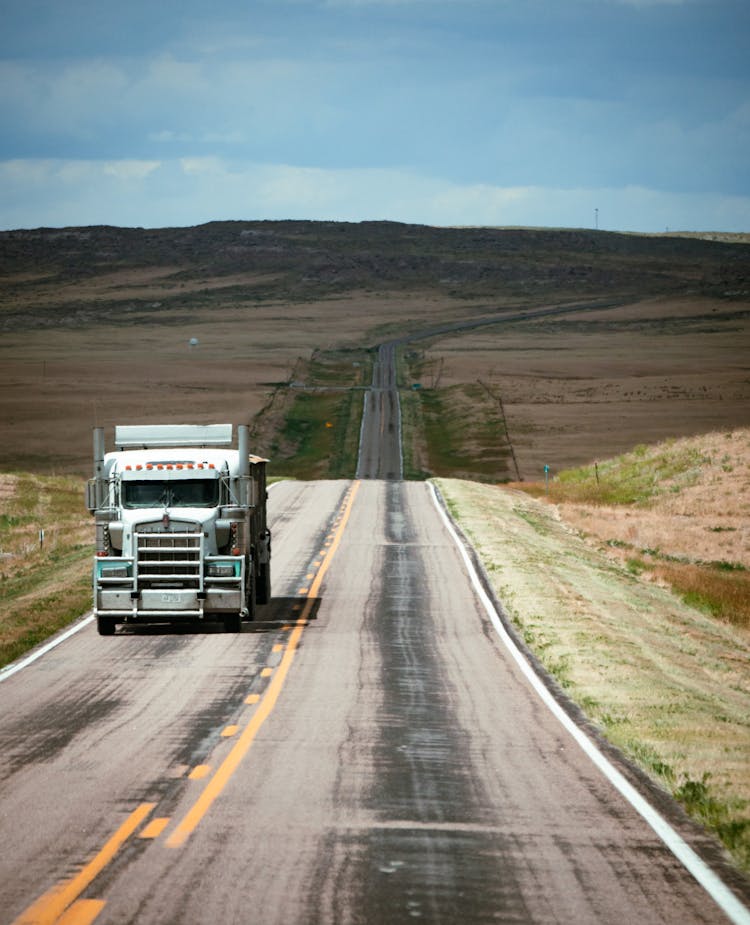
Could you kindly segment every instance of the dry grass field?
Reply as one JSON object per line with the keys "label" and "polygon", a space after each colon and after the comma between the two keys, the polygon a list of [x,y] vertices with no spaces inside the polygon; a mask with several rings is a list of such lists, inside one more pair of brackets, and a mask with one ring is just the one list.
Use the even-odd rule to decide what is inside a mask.
{"label": "dry grass field", "polygon": [[[496,480],[542,479],[546,464],[552,473],[668,437],[686,436],[750,423],[750,303],[688,297],[643,300],[611,308],[585,311],[443,336],[416,352],[410,344],[411,376],[442,397],[440,427],[455,405],[460,425],[476,434],[480,421],[494,421],[494,437],[462,472],[455,464],[446,466],[434,448],[421,447],[418,467],[437,474]],[[508,440],[497,439],[506,433],[514,450],[515,462],[508,452]]]}
{"label": "dry grass field", "polygon": [[[406,444],[412,474],[460,475],[488,480],[538,477],[545,464],[557,470],[645,442],[746,424],[750,410],[750,248],[745,237],[728,241],[535,229],[440,229],[384,223],[230,222],[185,229],[47,229],[0,233],[0,470],[88,473],[91,426],[138,422],[226,420],[255,423],[256,451],[272,456],[283,472],[292,472],[297,454],[306,460],[298,475],[327,473],[306,461],[312,451],[325,458],[326,444],[302,433],[299,421],[306,414],[322,428],[332,415],[339,421],[336,441],[351,444],[358,427],[352,397],[347,406],[331,397],[336,388],[362,389],[367,372],[366,350],[387,339],[406,337],[435,325],[493,317],[546,306],[610,305],[449,334],[409,344],[402,352],[405,418],[413,427]],[[320,376],[320,360],[340,376]],[[311,386],[309,401],[300,402],[300,387]],[[424,386],[418,395],[409,388],[417,380]]]}
{"label": "dry grass field", "polygon": [[[550,485],[550,498],[557,503],[563,518],[583,531],[604,539],[615,549],[662,552],[665,556],[707,562],[736,564],[750,570],[750,428],[741,428],[733,431],[712,433],[695,438],[686,438],[651,447],[640,447],[621,460],[621,467],[641,465],[643,469],[666,472],[671,463],[672,469],[667,477],[653,478],[657,486],[652,495],[639,503],[619,504],[607,503],[607,485],[617,461],[581,471],[580,484],[587,482],[587,498],[576,498],[573,480]],[[599,503],[595,497],[598,490],[606,499]],[[678,459],[684,462],[678,471],[674,464]]]}
{"label": "dry grass field", "polygon": [[74,476],[10,475],[0,473],[0,668],[89,610],[91,603],[91,518],[82,506],[82,481]]}
{"label": "dry grass field", "polygon": [[[40,471],[74,471],[88,474],[92,426],[106,426],[110,437],[113,424],[193,421],[198,423],[223,421],[248,422],[259,412],[277,383],[286,382],[300,357],[309,357],[319,337],[335,336],[338,306],[334,306],[325,320],[316,321],[309,306],[268,305],[247,311],[241,307],[192,313],[189,320],[165,310],[156,316],[125,316],[121,322],[20,331],[4,335],[0,347],[0,467],[7,469],[29,466]],[[190,338],[198,338],[198,346],[190,347]]]}

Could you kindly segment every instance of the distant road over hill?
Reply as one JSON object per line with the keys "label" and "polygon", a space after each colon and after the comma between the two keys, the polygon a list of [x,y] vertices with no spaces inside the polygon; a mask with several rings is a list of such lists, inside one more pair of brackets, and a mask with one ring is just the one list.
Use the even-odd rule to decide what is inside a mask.
{"label": "distant road over hill", "polygon": [[467,331],[479,328],[590,310],[599,311],[619,305],[620,301],[597,301],[593,303],[546,306],[522,310],[511,310],[506,313],[424,328],[412,334],[380,344],[373,366],[372,385],[365,394],[356,477],[362,479],[403,479],[403,461],[400,405],[397,378],[396,351],[399,346],[453,332]]}
{"label": "distant road over hill", "polygon": [[403,475],[403,464],[401,446],[401,422],[399,398],[396,378],[395,343],[387,343],[379,347],[378,354],[373,366],[372,386],[365,394],[357,469],[357,479],[401,479]]}

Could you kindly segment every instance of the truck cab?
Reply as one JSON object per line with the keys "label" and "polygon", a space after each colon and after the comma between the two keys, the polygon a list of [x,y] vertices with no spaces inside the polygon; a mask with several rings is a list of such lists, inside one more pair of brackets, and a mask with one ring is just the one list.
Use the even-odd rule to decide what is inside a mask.
{"label": "truck cab", "polygon": [[151,425],[115,428],[115,452],[104,453],[104,432],[97,427],[94,434],[94,477],[87,486],[87,506],[96,519],[96,546],[93,572],[94,610],[100,635],[112,635],[118,623],[158,623],[182,620],[221,620],[228,632],[239,632],[242,620],[254,619],[256,604],[270,601],[270,534],[266,520],[266,459],[248,454],[248,427],[238,427],[238,448],[217,448],[232,443],[232,425]]}

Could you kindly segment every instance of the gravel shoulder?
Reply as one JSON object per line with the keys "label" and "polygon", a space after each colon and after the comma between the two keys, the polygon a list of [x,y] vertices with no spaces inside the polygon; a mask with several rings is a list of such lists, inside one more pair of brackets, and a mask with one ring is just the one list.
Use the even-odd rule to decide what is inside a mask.
{"label": "gravel shoulder", "polygon": [[451,479],[435,480],[453,515],[478,552],[495,591],[521,635],[553,676],[614,745],[623,750],[721,838],[742,869],[750,870],[750,638],[746,632],[720,622],[687,605],[665,588],[642,580],[589,543],[570,525],[561,520],[558,509],[516,490]]}

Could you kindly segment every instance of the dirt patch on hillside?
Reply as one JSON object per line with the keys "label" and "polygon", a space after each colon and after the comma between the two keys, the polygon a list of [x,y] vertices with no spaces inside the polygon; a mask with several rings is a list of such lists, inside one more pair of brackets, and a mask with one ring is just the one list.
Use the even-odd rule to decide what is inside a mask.
{"label": "dirt patch on hillside", "polygon": [[139,302],[156,300],[157,304],[142,306],[146,309],[161,308],[165,300],[235,289],[251,290],[256,287],[269,285],[276,277],[270,274],[236,274],[215,278],[186,276],[182,267],[157,267],[153,268],[129,269],[99,274],[91,279],[71,281],[25,279],[11,276],[0,280],[5,292],[2,309],[2,315],[27,311],[36,312],[42,306],[62,306],[84,302],[98,303],[127,300]]}

